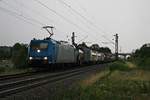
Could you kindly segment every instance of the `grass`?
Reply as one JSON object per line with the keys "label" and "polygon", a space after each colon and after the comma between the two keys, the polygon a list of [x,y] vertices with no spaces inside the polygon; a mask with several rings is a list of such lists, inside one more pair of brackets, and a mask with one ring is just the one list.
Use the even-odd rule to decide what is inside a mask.
{"label": "grass", "polygon": [[32,69],[28,67],[24,67],[18,68],[20,67],[15,67],[11,61],[12,60],[2,60],[4,61],[0,61],[0,75],[6,75],[15,74],[27,72],[32,70]]}
{"label": "grass", "polygon": [[64,87],[61,92],[58,93],[57,96],[54,97],[53,100],[149,100],[150,98],[150,72],[145,70],[139,69],[133,64],[130,62],[118,61],[109,65],[109,69],[107,69],[99,73],[92,75],[86,79],[80,82],[79,83],[78,85],[71,88],[67,89]]}
{"label": "grass", "polygon": [[97,73],[93,74],[89,77],[87,79],[83,80],[80,82],[80,86],[84,88],[85,86],[85,88],[92,85],[99,79],[101,79],[107,76],[110,72],[109,70],[105,70],[100,73]]}
{"label": "grass", "polygon": [[110,71],[120,70],[121,71],[128,71],[132,69],[133,68],[129,67],[129,63],[127,63],[124,61],[120,61],[122,60],[114,62],[109,65]]}
{"label": "grass", "polygon": [[[150,100],[150,71],[148,70],[141,69],[134,64],[130,62],[121,61],[117,61],[110,64],[109,63],[109,67],[98,73],[93,74],[89,76],[85,79],[78,82],[79,83],[71,87],[63,86],[54,91],[56,91],[56,93],[52,91],[52,95],[49,97],[48,98],[52,100]],[[5,69],[8,74],[9,70],[16,73],[17,72],[21,72],[17,69]]]}
{"label": "grass", "polygon": [[[140,81],[122,80],[117,80],[103,79],[98,81],[92,85],[89,86],[85,88],[81,87],[80,85],[75,87],[71,89],[63,89],[63,94],[57,94],[57,100],[131,100],[135,99],[136,100],[146,100],[150,99],[150,81]],[[53,100],[56,100],[56,99],[53,98]]]}
{"label": "grass", "polygon": [[149,71],[141,70],[134,70],[126,72],[124,71],[115,71],[112,73],[111,74],[109,77],[110,79],[119,80],[126,80],[141,81],[150,81],[150,77],[148,76],[150,76],[150,72]]}
{"label": "grass", "polygon": [[133,63],[137,65],[139,69],[150,70],[150,57],[145,57],[141,58],[136,58],[132,60]]}

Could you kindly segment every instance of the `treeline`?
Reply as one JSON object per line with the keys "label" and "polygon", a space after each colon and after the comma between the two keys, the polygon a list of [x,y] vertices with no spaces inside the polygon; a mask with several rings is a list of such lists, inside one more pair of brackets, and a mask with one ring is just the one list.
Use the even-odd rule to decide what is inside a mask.
{"label": "treeline", "polygon": [[11,59],[15,66],[18,67],[26,67],[27,63],[27,59],[28,49],[26,44],[24,44],[16,43],[12,48],[12,55]]}
{"label": "treeline", "polygon": [[28,48],[27,50],[27,45],[25,44],[15,43],[17,44],[13,45],[13,47],[8,47],[4,46],[0,48],[0,60],[11,60],[13,63],[15,67],[22,67],[26,66],[27,58]]}
{"label": "treeline", "polygon": [[85,47],[95,51],[106,53],[111,53],[111,52],[110,48],[106,47],[101,47],[97,44],[93,44],[89,47],[85,44],[87,43],[82,42],[84,43],[78,45],[79,48]]}
{"label": "treeline", "polygon": [[1,46],[0,49],[0,60],[3,60],[11,58],[12,54],[12,47],[5,46]]}
{"label": "treeline", "polygon": [[132,57],[132,60],[139,66],[143,68],[150,69],[150,44],[144,44],[141,48],[136,50]]}

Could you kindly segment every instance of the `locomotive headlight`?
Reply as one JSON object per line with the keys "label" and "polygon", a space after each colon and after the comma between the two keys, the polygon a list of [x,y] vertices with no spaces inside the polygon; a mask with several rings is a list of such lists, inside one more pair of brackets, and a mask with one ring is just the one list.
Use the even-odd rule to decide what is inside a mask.
{"label": "locomotive headlight", "polygon": [[39,53],[42,51],[38,50],[36,51]]}
{"label": "locomotive headlight", "polygon": [[44,60],[47,60],[49,58],[45,57],[44,56]]}
{"label": "locomotive headlight", "polygon": [[33,58],[34,57],[29,57],[29,60],[32,60]]}

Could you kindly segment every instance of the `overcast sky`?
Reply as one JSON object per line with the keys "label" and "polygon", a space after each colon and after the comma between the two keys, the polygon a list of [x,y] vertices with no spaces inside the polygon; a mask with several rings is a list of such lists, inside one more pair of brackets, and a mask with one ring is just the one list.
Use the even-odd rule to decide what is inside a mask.
{"label": "overcast sky", "polygon": [[[138,48],[145,43],[149,43],[150,41],[150,0],[0,0],[0,45],[6,45],[11,46],[17,42],[25,43],[29,43],[31,39],[35,38],[39,38],[41,39],[49,35],[44,29],[40,28],[45,25],[51,25],[55,27],[54,34],[53,38],[57,40],[65,40],[70,41],[70,37],[72,32],[76,32],[76,42],[80,42],[81,39],[86,42],[90,45],[97,42],[100,46],[109,46],[113,51],[113,45],[109,43],[105,44],[102,42],[109,42],[114,38],[113,34],[118,33],[119,35],[119,46],[122,52],[130,52],[134,49]],[[38,2],[39,1],[46,6],[45,7]]]}

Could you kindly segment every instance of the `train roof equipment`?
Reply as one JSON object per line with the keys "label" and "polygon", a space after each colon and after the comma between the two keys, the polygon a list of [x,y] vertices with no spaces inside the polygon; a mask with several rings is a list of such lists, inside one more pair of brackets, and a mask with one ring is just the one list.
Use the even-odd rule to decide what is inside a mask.
{"label": "train roof equipment", "polygon": [[[49,38],[54,34],[53,29],[55,27],[51,26],[45,26],[41,28],[47,29],[46,30],[50,35]],[[48,29],[49,28],[51,29],[51,33]]]}

